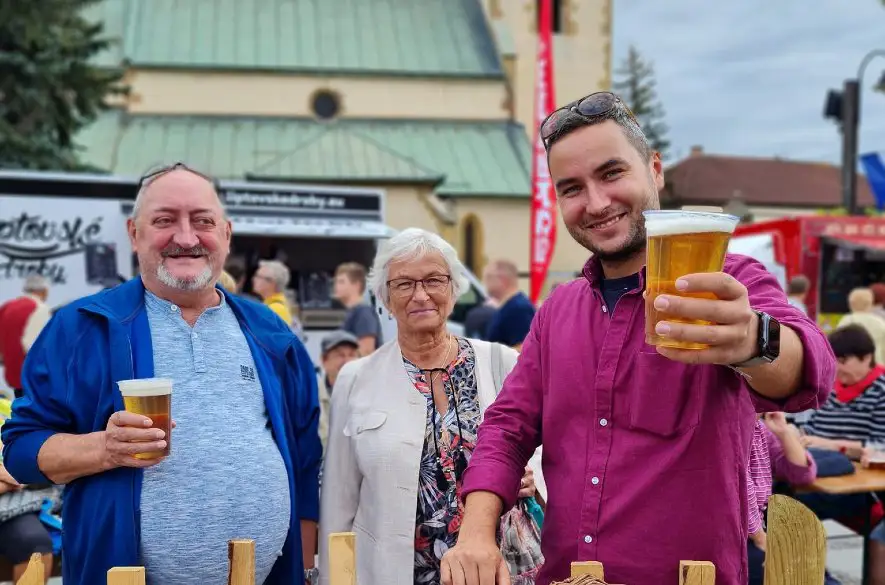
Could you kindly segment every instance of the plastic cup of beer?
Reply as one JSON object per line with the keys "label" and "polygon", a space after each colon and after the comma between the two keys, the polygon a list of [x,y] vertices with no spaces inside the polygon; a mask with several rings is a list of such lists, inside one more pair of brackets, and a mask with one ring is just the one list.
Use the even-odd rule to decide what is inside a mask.
{"label": "plastic cup of beer", "polygon": [[126,411],[148,417],[152,422],[152,428],[163,430],[165,435],[166,446],[164,450],[141,453],[133,455],[139,459],[154,459],[167,456],[171,453],[171,399],[173,383],[171,379],[159,378],[145,378],[147,379],[119,380],[118,385],[123,396]]}
{"label": "plastic cup of beer", "polygon": [[870,469],[885,470],[885,442],[875,441],[877,442],[868,442],[866,446],[869,452],[868,459]]}
{"label": "plastic cup of beer", "polygon": [[703,325],[710,325],[708,321],[687,319],[670,316],[654,307],[655,298],[663,294],[674,296],[715,299],[712,293],[678,291],[675,286],[676,280],[688,274],[716,272],[722,271],[730,238],[739,221],[739,217],[720,213],[674,210],[643,211],[647,236],[646,282],[646,342],[650,345],[684,349],[707,349],[706,344],[674,340],[658,335],[655,330],[657,323],[663,321]]}

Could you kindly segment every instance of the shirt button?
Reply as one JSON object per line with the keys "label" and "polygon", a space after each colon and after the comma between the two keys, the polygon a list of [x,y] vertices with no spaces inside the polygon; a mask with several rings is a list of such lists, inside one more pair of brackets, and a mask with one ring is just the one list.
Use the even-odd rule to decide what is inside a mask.
{"label": "shirt button", "polygon": [[608,422],[607,419],[603,418],[601,420],[600,418],[599,424],[604,427],[607,426]]}
{"label": "shirt button", "polygon": [[587,534],[584,538],[584,542],[588,544],[592,543],[593,539],[592,536],[588,535]]}
{"label": "shirt button", "polygon": [[598,485],[600,480],[598,479],[600,478],[593,476],[595,477],[592,477],[591,481],[593,485]]}
{"label": "shirt button", "polygon": [[602,307],[602,311],[603,313],[607,313],[607,308],[604,304]]}
{"label": "shirt button", "polygon": [[173,304],[170,308],[170,309],[172,312],[176,312],[178,311],[178,307],[174,305]]}

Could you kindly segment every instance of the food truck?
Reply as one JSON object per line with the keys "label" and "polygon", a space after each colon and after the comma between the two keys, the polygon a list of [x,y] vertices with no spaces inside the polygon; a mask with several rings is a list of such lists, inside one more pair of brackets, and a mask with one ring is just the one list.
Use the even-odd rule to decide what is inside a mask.
{"label": "food truck", "polygon": [[737,226],[728,251],[754,256],[776,274],[781,273],[784,285],[791,278],[801,274],[809,278],[811,285],[806,302],[810,314],[825,331],[830,331],[849,310],[847,304],[848,293],[855,288],[885,281],[885,218],[819,215],[787,218]]}

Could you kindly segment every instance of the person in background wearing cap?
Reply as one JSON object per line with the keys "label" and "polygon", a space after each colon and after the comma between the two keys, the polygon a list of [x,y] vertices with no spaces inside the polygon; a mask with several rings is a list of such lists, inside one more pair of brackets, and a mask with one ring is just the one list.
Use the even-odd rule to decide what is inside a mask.
{"label": "person in background wearing cap", "polygon": [[342,367],[347,363],[360,357],[358,339],[348,331],[338,330],[327,335],[321,342],[322,375],[323,379],[318,382],[320,407],[321,411],[319,425],[319,431],[324,450],[327,445],[330,398],[334,384]]}
{"label": "person in background wearing cap", "polygon": [[21,371],[26,354],[52,315],[46,301],[49,291],[47,280],[40,275],[30,275],[25,281],[22,295],[0,306],[0,356],[4,365],[5,379],[18,398],[22,395]]}

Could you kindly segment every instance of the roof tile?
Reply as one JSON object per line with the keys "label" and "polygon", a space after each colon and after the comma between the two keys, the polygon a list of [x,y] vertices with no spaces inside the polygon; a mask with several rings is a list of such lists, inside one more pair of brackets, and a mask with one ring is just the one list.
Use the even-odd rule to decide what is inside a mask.
{"label": "roof tile", "polygon": [[530,161],[529,144],[522,126],[507,122],[395,121],[341,120],[333,123],[302,119],[129,115],[119,112],[108,112],[78,138],[85,149],[83,160],[117,174],[137,176],[154,165],[182,160],[213,175],[224,178],[255,176],[307,181],[401,181],[434,183],[439,195],[527,197],[530,191]]}
{"label": "roof tile", "polygon": [[[748,205],[810,207],[841,207],[841,168],[829,164],[776,159],[744,158],[701,154],[690,156],[666,170],[665,199],[685,205],[699,205],[704,204],[723,205],[736,198]],[[858,175],[857,185],[858,201],[861,206],[873,206],[874,199],[864,176]]]}
{"label": "roof tile", "polygon": [[123,58],[137,66],[267,69],[274,70],[462,76],[504,76],[490,27],[479,0],[103,0],[88,10],[90,17],[104,21],[107,35],[122,39],[122,47],[105,53],[97,60],[103,64],[119,64]]}

